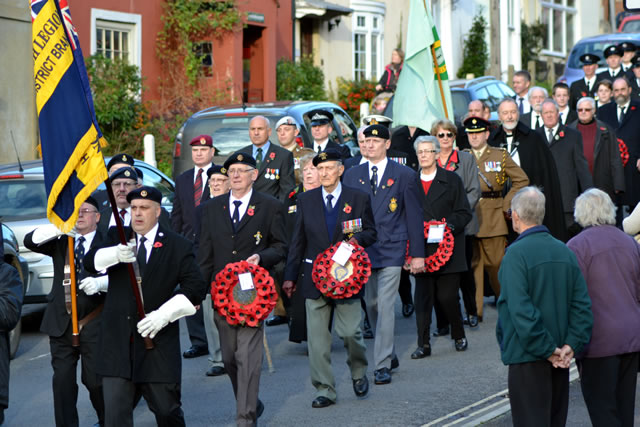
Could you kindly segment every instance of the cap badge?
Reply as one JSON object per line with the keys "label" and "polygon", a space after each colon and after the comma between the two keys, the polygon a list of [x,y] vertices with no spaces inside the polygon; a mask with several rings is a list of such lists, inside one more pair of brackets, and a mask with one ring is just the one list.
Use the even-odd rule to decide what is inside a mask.
{"label": "cap badge", "polygon": [[378,120],[376,118],[372,118],[370,121],[370,125],[372,125],[379,124]]}
{"label": "cap badge", "polygon": [[241,154],[240,153],[237,157],[238,162],[239,161],[243,161],[244,159],[243,155]]}
{"label": "cap badge", "polygon": [[373,135],[378,135],[378,131],[377,129],[373,129],[371,133]]}
{"label": "cap badge", "polygon": [[125,162],[127,161],[127,156],[125,155],[122,156],[122,161],[126,161]]}
{"label": "cap badge", "polygon": [[131,175],[131,174],[129,170],[125,170],[124,173],[125,176],[128,177]]}
{"label": "cap badge", "polygon": [[226,168],[222,167],[220,171],[221,171],[222,174],[226,174],[227,172]]}
{"label": "cap badge", "polygon": [[206,144],[206,140],[205,138],[201,138],[200,141],[201,145],[205,145]]}
{"label": "cap badge", "polygon": [[320,159],[322,160],[326,160],[327,158],[327,154],[325,152],[321,152],[319,155]]}
{"label": "cap badge", "polygon": [[140,193],[142,197],[147,197],[148,193],[146,190],[142,190],[141,193]]}
{"label": "cap badge", "polygon": [[472,124],[475,124],[473,125],[477,124],[477,120],[476,119],[472,119]]}

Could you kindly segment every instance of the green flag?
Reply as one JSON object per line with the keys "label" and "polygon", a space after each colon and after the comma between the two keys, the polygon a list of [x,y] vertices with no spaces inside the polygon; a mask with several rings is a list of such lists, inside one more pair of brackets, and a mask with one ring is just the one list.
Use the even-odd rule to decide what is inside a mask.
{"label": "green flag", "polygon": [[[393,104],[393,112],[394,126],[400,125],[415,126],[430,132],[432,123],[436,120],[446,118],[453,120],[452,104],[447,71],[437,30],[433,22],[426,4],[424,0],[411,0],[408,27],[406,55],[395,93]],[[435,51],[442,88],[441,92],[432,54],[432,45]],[[446,104],[446,115],[444,102]]]}

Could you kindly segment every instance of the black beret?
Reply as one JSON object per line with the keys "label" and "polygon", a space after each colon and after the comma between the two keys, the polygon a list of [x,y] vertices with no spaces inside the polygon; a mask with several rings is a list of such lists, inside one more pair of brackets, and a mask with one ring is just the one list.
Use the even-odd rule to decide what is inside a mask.
{"label": "black beret", "polygon": [[139,179],[143,179],[143,173],[141,169],[137,167],[134,167],[135,170],[137,174]]}
{"label": "black beret", "polygon": [[132,166],[134,165],[134,158],[128,154],[124,153],[114,155],[107,164],[107,170],[108,170],[114,165],[118,163],[124,163],[128,164]]}
{"label": "black beret", "polygon": [[308,115],[311,121],[311,126],[316,126],[331,123],[333,119],[333,114],[328,111],[320,109],[316,109],[309,112]]}
{"label": "black beret", "polygon": [[91,196],[89,196],[85,201],[84,203],[87,203],[92,205],[97,209],[95,210],[100,211],[100,207],[96,199]]}
{"label": "black beret", "polygon": [[631,61],[632,65],[633,68],[640,67],[640,57],[637,53],[632,59]]}
{"label": "black beret", "polygon": [[380,124],[373,124],[364,129],[363,134],[365,138],[370,137],[375,137],[383,139],[389,139],[390,137],[389,129],[385,126]]}
{"label": "black beret", "polygon": [[625,41],[619,44],[620,49],[624,52],[635,52],[636,50],[636,46],[634,43],[627,41]]}
{"label": "black beret", "polygon": [[333,148],[329,148],[319,153],[314,157],[312,162],[314,166],[318,166],[318,164],[328,161],[342,161],[342,158],[340,152]]}
{"label": "black beret", "polygon": [[583,65],[591,65],[596,64],[600,61],[600,57],[599,56],[592,53],[588,53],[580,56],[580,58],[579,58]]}
{"label": "black beret", "polygon": [[129,179],[137,181],[138,177],[138,176],[134,168],[130,167],[122,167],[113,172],[110,177],[111,181],[115,180],[116,179],[123,179],[121,178]]}
{"label": "black beret", "polygon": [[222,175],[227,176],[227,170],[225,167],[218,165],[214,165],[208,169],[207,174],[208,178],[209,178],[214,174],[218,174]]}
{"label": "black beret", "polygon": [[190,145],[193,146],[205,146],[212,147],[213,145],[212,137],[208,135],[201,135],[197,136],[190,141]]}
{"label": "black beret", "polygon": [[162,200],[162,195],[160,191],[153,187],[147,186],[143,186],[133,190],[127,194],[127,202],[131,203],[132,200],[139,199],[151,200],[160,204],[161,204]]}
{"label": "black beret", "polygon": [[238,163],[244,164],[252,167],[256,169],[256,160],[251,156],[253,155],[243,152],[236,152],[228,157],[223,166],[227,171],[231,165]]}
{"label": "black beret", "polygon": [[487,131],[490,129],[490,123],[486,120],[482,118],[473,116],[468,118],[464,121],[463,125],[467,133],[475,133]]}
{"label": "black beret", "polygon": [[610,55],[614,55],[623,56],[623,52],[621,48],[617,45],[611,45],[607,47],[606,47],[604,51],[604,57],[606,58],[610,56]]}

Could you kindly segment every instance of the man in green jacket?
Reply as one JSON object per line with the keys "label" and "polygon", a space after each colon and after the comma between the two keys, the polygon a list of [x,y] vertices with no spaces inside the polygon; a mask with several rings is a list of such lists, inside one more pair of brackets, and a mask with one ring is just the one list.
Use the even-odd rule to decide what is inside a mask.
{"label": "man in green jacket", "polygon": [[569,365],[574,353],[579,353],[590,340],[593,319],[590,300],[585,282],[574,254],[561,242],[552,237],[547,228],[541,225],[545,214],[545,197],[537,187],[525,187],[516,194],[511,203],[513,229],[520,235],[507,249],[499,271],[499,278],[502,288],[497,304],[499,316],[496,331],[503,363],[509,366],[508,381],[509,395],[514,426],[538,426],[565,425],[568,411],[569,375]]}

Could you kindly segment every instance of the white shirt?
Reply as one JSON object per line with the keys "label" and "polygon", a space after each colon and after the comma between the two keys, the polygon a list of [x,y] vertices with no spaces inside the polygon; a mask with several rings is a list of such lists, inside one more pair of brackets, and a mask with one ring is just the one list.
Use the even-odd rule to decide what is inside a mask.
{"label": "white shirt", "polygon": [[361,156],[361,158],[359,164],[360,165],[368,162],[368,158],[367,160],[364,156]]}
{"label": "white shirt", "polygon": [[338,184],[334,190],[330,193],[326,191],[324,187],[322,187],[322,190],[323,202],[326,207],[327,200],[326,196],[327,197],[330,194],[333,196],[333,199],[331,200],[332,208],[336,205],[337,201],[341,195],[342,187],[340,182],[338,182]]}
{"label": "white shirt", "polygon": [[[154,227],[144,235],[145,239],[144,245],[146,250],[146,261],[148,262],[149,258],[151,254],[158,230],[158,222]],[[139,253],[140,247],[141,235],[137,233],[137,248]]]}
{"label": "white shirt", "polygon": [[507,146],[506,148],[512,159],[519,167],[520,165],[520,160],[519,156],[518,147],[513,145],[514,136],[513,133],[509,134],[510,133],[506,133],[506,140]]}
{"label": "white shirt", "polygon": [[325,150],[329,140],[328,136],[325,140],[321,141],[315,141],[314,139],[313,150],[317,153],[318,151],[318,147],[320,147],[321,151],[324,151]]}
{"label": "white shirt", "polygon": [[536,118],[538,118],[539,125],[543,127],[543,123],[541,115],[540,115],[536,112],[532,110],[531,113],[531,119],[530,128],[534,130],[536,130]]}
{"label": "white shirt", "polygon": [[385,156],[385,158],[376,164],[372,164],[371,160],[370,162],[369,160],[369,179],[371,180],[373,176],[372,166],[376,166],[377,168],[377,172],[378,186],[380,186],[380,183],[388,162],[387,158]]}
{"label": "white shirt", "polygon": [[203,170],[202,174],[203,186],[203,192],[204,190],[204,184],[207,180],[207,171],[212,167],[212,163],[209,163],[209,164],[201,168],[197,167],[198,166],[194,167],[193,179],[194,185],[197,178],[199,168]]}
{"label": "white shirt", "polygon": [[516,94],[516,96],[515,100],[519,110],[520,100],[522,97],[522,102],[523,110],[522,114],[525,114],[531,112],[531,107],[526,93],[524,97],[519,96],[521,95]]}
{"label": "white shirt", "polygon": [[609,72],[611,76],[616,76],[617,73],[623,72],[622,67],[618,67],[618,68],[614,70],[615,69],[608,68],[608,72]]}
{"label": "white shirt", "polygon": [[549,143],[553,142],[553,137],[550,141],[548,137],[550,129],[551,131],[553,136],[555,136],[558,129],[560,125],[560,123],[558,123],[551,129],[544,126],[544,130],[545,136],[547,140]]}
{"label": "white shirt", "polygon": [[[131,222],[131,208],[130,206],[126,208],[126,210],[123,222],[123,226],[129,226]],[[111,215],[109,224],[110,228],[112,226],[116,226],[115,218],[114,217],[112,213]],[[121,209],[119,207],[118,209],[118,213],[119,215]]]}
{"label": "white shirt", "polygon": [[587,85],[587,88],[589,88],[592,90],[596,89],[595,88],[596,78],[595,74],[593,77],[589,79],[585,76],[584,80],[586,85]]}
{"label": "white shirt", "polygon": [[560,120],[563,125],[566,124],[566,121],[570,111],[570,109],[567,105],[564,110],[560,110],[559,112],[559,116]]}
{"label": "white shirt", "polygon": [[96,230],[93,231],[88,233],[84,235],[78,236],[76,236],[76,249],[77,249],[80,243],[78,241],[79,237],[84,237],[84,242],[82,243],[84,248],[84,253],[87,253],[89,250],[92,242],[96,234]]}
{"label": "white shirt", "polygon": [[248,208],[249,202],[253,191],[252,188],[249,192],[239,199],[233,196],[233,194],[230,190],[229,195],[229,205],[230,215],[232,219],[234,214],[236,207],[233,202],[238,200],[242,202],[242,203],[239,207],[238,221],[241,221]]}
{"label": "white shirt", "polygon": [[425,182],[431,181],[434,179],[437,172],[437,167],[436,169],[433,173],[429,174],[425,174],[421,173],[420,175],[420,179],[423,181],[427,181]]}

